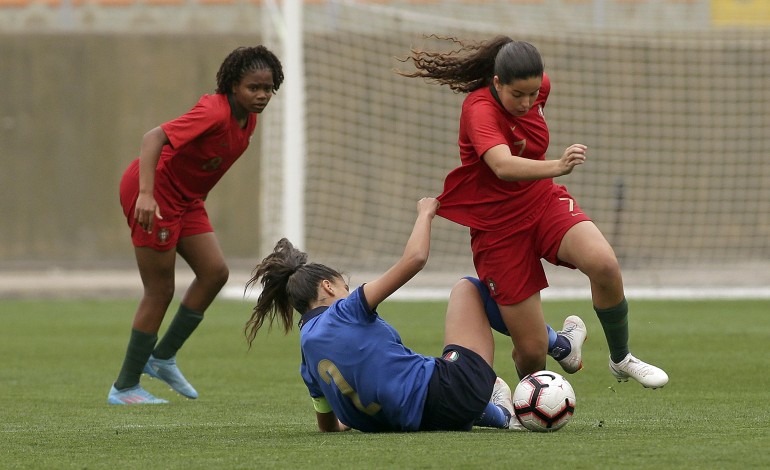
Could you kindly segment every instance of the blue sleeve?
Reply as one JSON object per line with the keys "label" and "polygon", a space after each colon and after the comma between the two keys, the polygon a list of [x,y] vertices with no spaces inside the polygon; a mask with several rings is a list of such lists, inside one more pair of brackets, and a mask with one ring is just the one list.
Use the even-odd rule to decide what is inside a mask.
{"label": "blue sleeve", "polygon": [[335,313],[341,320],[353,323],[370,323],[375,322],[378,316],[376,311],[370,308],[366,300],[363,290],[363,286],[359,286],[346,298],[338,301],[335,305]]}

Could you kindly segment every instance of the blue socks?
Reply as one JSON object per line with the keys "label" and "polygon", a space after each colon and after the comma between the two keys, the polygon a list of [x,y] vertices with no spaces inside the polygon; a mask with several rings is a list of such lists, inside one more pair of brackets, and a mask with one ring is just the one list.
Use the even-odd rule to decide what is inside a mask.
{"label": "blue socks", "polygon": [[546,327],[548,334],[548,349],[549,353],[553,348],[556,343],[558,336],[555,330],[553,330],[551,326],[547,324]]}
{"label": "blue socks", "polygon": [[509,412],[503,408],[490,402],[487,405],[481,416],[473,423],[478,426],[496,428],[507,429],[511,416]]}
{"label": "blue socks", "polygon": [[548,354],[553,358],[558,361],[566,357],[571,351],[571,345],[565,337],[559,335],[547,324],[548,338]]}

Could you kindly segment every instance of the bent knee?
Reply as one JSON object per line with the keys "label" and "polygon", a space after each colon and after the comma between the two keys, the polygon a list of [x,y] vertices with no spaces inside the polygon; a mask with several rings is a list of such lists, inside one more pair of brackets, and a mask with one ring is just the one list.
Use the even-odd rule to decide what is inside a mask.
{"label": "bent knee", "polygon": [[591,257],[589,261],[582,266],[581,269],[590,279],[597,281],[611,281],[621,277],[621,271],[619,263],[616,257],[611,253],[608,254],[592,257]]}
{"label": "bent knee", "polygon": [[529,334],[523,337],[518,336],[514,342],[514,354],[517,364],[522,363],[531,365],[531,367],[539,367],[534,370],[540,370],[545,366],[548,347],[548,338],[547,334]]}
{"label": "bent knee", "polygon": [[210,282],[216,285],[223,286],[227,283],[230,273],[229,267],[225,264],[221,264],[214,269],[211,273]]}
{"label": "bent knee", "polygon": [[544,361],[546,357],[548,348],[547,336],[545,341],[519,341],[514,345],[518,356],[528,361],[538,362],[539,361]]}
{"label": "bent knee", "polygon": [[204,271],[197,273],[197,280],[204,285],[216,289],[221,289],[227,282],[229,278],[229,267],[223,263],[215,266],[210,266]]}
{"label": "bent knee", "polygon": [[546,365],[547,347],[541,350],[540,348],[529,350],[517,346],[514,350],[513,357],[517,370],[523,375],[525,375],[545,369]]}
{"label": "bent knee", "polygon": [[169,279],[164,279],[154,282],[144,283],[144,297],[148,300],[158,303],[170,303],[175,293],[175,283],[173,278]]}
{"label": "bent knee", "polygon": [[450,296],[465,296],[471,294],[477,294],[478,291],[475,285],[470,281],[468,279],[462,278],[455,283],[451,289]]}

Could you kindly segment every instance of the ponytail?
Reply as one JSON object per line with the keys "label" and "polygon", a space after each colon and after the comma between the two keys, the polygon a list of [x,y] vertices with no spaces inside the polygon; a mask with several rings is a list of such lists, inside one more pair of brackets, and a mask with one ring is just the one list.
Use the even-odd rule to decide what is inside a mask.
{"label": "ponytail", "polygon": [[543,75],[543,62],[537,49],[530,44],[522,41],[515,41],[510,37],[501,35],[484,42],[463,41],[453,37],[443,37],[434,35],[430,37],[455,43],[460,47],[448,52],[435,52],[412,49],[410,57],[398,60],[402,62],[412,61],[417,70],[413,72],[395,71],[400,75],[412,78],[423,78],[430,82],[448,86],[456,93],[468,93],[491,84],[493,78],[496,74],[505,85],[515,80],[529,78]]}
{"label": "ponytail", "polygon": [[267,318],[269,330],[277,316],[283,325],[285,334],[292,330],[294,310],[302,314],[310,310],[310,306],[317,298],[319,284],[324,280],[343,278],[339,272],[318,263],[307,263],[307,254],[299,250],[284,237],[276,245],[272,253],[266,257],[255,268],[250,279],[246,285],[247,289],[259,283],[262,289],[252,314],[245,326],[247,341],[250,346]]}

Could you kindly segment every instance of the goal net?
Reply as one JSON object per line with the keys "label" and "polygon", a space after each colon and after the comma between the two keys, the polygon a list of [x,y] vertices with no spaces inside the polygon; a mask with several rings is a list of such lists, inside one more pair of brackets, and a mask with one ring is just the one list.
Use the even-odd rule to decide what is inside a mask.
{"label": "goal net", "polygon": [[[558,158],[565,147],[578,141],[589,146],[589,162],[556,181],[565,185],[614,246],[624,268],[664,269],[672,266],[708,269],[728,265],[770,260],[770,160],[770,39],[766,27],[721,29],[712,24],[696,28],[674,16],[663,22],[652,14],[649,21],[621,23],[633,14],[613,18],[609,9],[598,15],[582,2],[491,2],[404,3],[352,2],[306,3],[304,11],[305,127],[304,247],[315,259],[354,272],[378,272],[387,268],[401,253],[415,217],[418,198],[441,193],[445,175],[458,164],[457,135],[460,107],[464,96],[437,85],[397,75],[393,69],[411,70],[411,64],[396,60],[409,54],[410,48],[442,49],[452,45],[429,37],[433,34],[480,41],[501,33],[533,43],[541,51],[553,87],[545,113],[552,136],[547,158]],[[264,116],[262,249],[266,253],[282,235],[280,220],[290,216],[281,200],[281,133],[293,131],[282,123],[282,113],[276,105]],[[473,274],[467,229],[437,217],[428,272]],[[688,2],[671,2],[673,14],[686,15]],[[555,3],[572,10],[548,8]]]}

